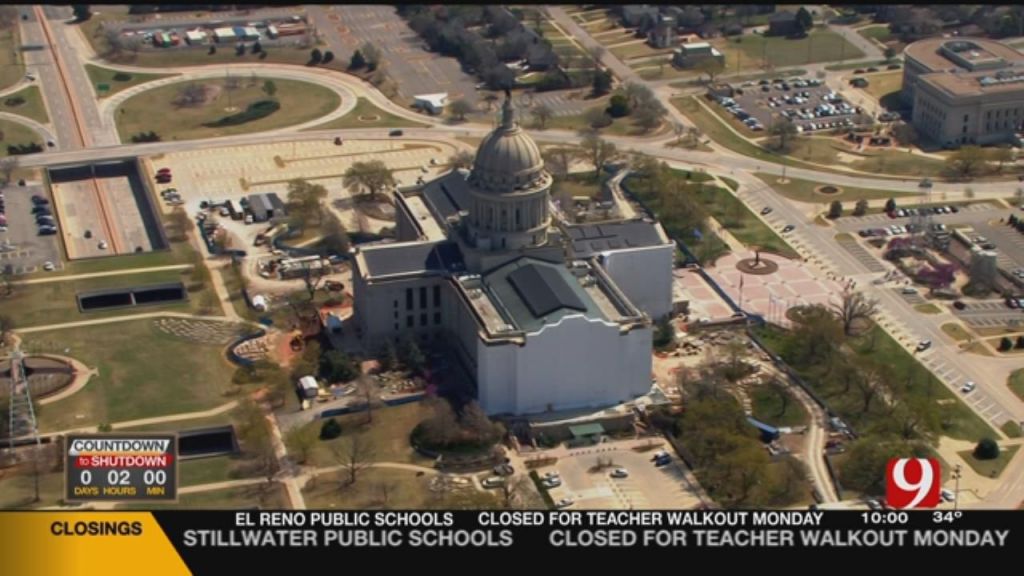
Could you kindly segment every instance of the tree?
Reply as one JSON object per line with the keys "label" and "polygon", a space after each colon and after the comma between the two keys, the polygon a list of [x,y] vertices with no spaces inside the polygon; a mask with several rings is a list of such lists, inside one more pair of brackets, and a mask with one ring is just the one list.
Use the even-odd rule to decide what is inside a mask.
{"label": "tree", "polygon": [[457,441],[461,429],[455,412],[448,401],[441,396],[430,397],[424,403],[430,414],[418,427],[422,440],[431,447],[445,447]]}
{"label": "tree", "polygon": [[895,49],[892,46],[888,46],[884,49],[883,54],[887,62],[892,61],[895,57],[897,53]]}
{"label": "tree", "polygon": [[318,224],[322,224],[322,202],[327,196],[327,189],[322,185],[312,183],[304,179],[294,179],[288,182],[287,204],[289,212],[305,223],[314,218],[318,218]]}
{"label": "tree", "polygon": [[344,225],[334,212],[325,207],[321,209],[321,224],[320,228],[323,236],[321,243],[322,252],[320,256],[329,256],[333,254],[343,255],[348,253],[350,248],[350,243],[348,233]]}
{"label": "tree", "polygon": [[271,80],[266,80],[263,85],[262,90],[268,97],[273,98],[276,93],[277,88],[275,83]]}
{"label": "tree", "polygon": [[473,106],[467,99],[463,98],[452,102],[449,106],[450,113],[460,121],[465,121],[466,115],[473,111]]}
{"label": "tree", "polygon": [[545,167],[556,177],[563,177],[568,175],[573,162],[581,156],[581,152],[579,148],[569,145],[545,149],[542,154],[545,163]]}
{"label": "tree", "polygon": [[[301,426],[297,426],[288,431],[284,438],[285,444],[289,452],[295,454],[297,463],[304,464],[308,462],[313,454],[317,443],[318,436],[315,429]],[[332,418],[323,423],[334,422],[337,427],[337,422]],[[338,430],[340,436],[340,426]]]}
{"label": "tree", "polygon": [[346,479],[346,485],[350,486],[355,483],[360,472],[371,466],[375,451],[372,444],[366,436],[359,434],[352,434],[347,441],[334,446],[332,450],[336,460],[340,465],[345,473]]}
{"label": "tree", "polygon": [[414,338],[408,337],[403,340],[399,349],[399,359],[406,369],[415,374],[419,374],[426,366],[426,359]]}
{"label": "tree", "polygon": [[475,157],[475,153],[465,150],[461,150],[449,157],[448,162],[449,167],[453,169],[468,169],[472,167]]}
{"label": "tree", "polygon": [[75,5],[70,5],[73,11],[75,22],[84,22],[90,19],[92,15],[90,5],[85,5],[77,4]]}
{"label": "tree", "polygon": [[1001,172],[1005,163],[1012,162],[1015,160],[1015,154],[1013,149],[1008,146],[999,146],[989,151],[989,159],[998,163],[997,171]]}
{"label": "tree", "polygon": [[554,113],[552,109],[545,104],[540,104],[533,107],[531,111],[533,116],[537,121],[539,129],[543,129],[546,127],[546,123],[550,120]]}
{"label": "tree", "polygon": [[853,212],[853,216],[864,216],[868,209],[868,201],[862,198],[856,202],[855,207]]}
{"label": "tree", "polygon": [[321,63],[325,65],[328,64],[334,60],[335,56],[333,52],[329,50],[324,52],[322,61]]}
{"label": "tree", "polygon": [[0,316],[0,344],[5,345],[8,343],[9,338],[15,329],[16,325],[13,319],[5,314]]}
{"label": "tree", "polygon": [[189,82],[181,87],[172,101],[174,105],[183,107],[194,106],[204,103],[207,96],[208,86],[194,82]]}
{"label": "tree", "polygon": [[499,99],[500,99],[498,95],[492,92],[487,92],[483,97],[483,101],[487,104],[488,112],[493,111],[495,106]]}
{"label": "tree", "polygon": [[350,70],[359,70],[367,66],[366,60],[362,53],[359,49],[356,49],[352,56],[350,60],[349,67]]}
{"label": "tree", "polygon": [[614,144],[605,140],[594,134],[588,134],[580,141],[580,148],[584,157],[594,166],[595,172],[595,177],[600,177],[600,172],[605,163],[618,156],[618,150]]}
{"label": "tree", "polygon": [[367,415],[366,422],[372,423],[373,415],[373,411],[382,404],[380,393],[380,388],[374,380],[374,379],[366,375],[358,377],[355,383],[355,395],[361,399]]}
{"label": "tree", "polygon": [[381,51],[373,44],[369,42],[366,42],[359,48],[365,59],[368,70],[373,71],[377,69],[381,62]]}
{"label": "tree", "polygon": [[594,74],[592,82],[592,90],[594,95],[597,96],[603,95],[609,92],[612,86],[612,76],[608,71],[602,70],[597,70]]}
{"label": "tree", "polygon": [[322,52],[317,48],[313,48],[311,51],[309,64],[313,65],[317,65],[321,63],[323,56]]}
{"label": "tree", "polygon": [[0,270],[0,285],[3,289],[3,295],[6,297],[10,297],[14,292],[14,269],[12,264],[4,264]]}
{"label": "tree", "polygon": [[894,198],[889,198],[886,202],[884,209],[886,213],[894,212],[897,208],[896,202]]}
{"label": "tree", "polygon": [[634,82],[625,84],[624,93],[628,100],[630,107],[634,109],[646,102],[649,102],[656,99],[652,91],[647,85]]}
{"label": "tree", "polygon": [[602,109],[598,107],[588,109],[584,113],[584,120],[588,127],[582,131],[590,131],[606,127],[612,123],[612,118]]}
{"label": "tree", "polygon": [[587,53],[592,63],[593,69],[596,74],[600,69],[601,61],[606,51],[604,47],[598,44],[596,44],[587,48]]}
{"label": "tree", "polygon": [[697,5],[686,5],[679,18],[679,25],[687,30],[693,30],[701,26],[705,20],[704,14]]}
{"label": "tree", "polygon": [[12,180],[14,172],[20,167],[20,159],[16,156],[8,156],[0,160],[0,173],[3,177],[3,181],[0,185],[0,188],[9,185]]}
{"label": "tree", "polygon": [[706,58],[694,64],[694,69],[707,76],[707,84],[713,84],[716,77],[724,71],[724,64],[716,58]]}
{"label": "tree", "polygon": [[775,137],[775,148],[780,151],[788,151],[792,140],[798,133],[795,125],[791,120],[785,119],[774,122],[768,132]]}
{"label": "tree", "polygon": [[813,16],[807,9],[805,6],[801,6],[796,15],[796,20],[798,25],[802,31],[808,31],[812,29],[813,25]]}
{"label": "tree", "polygon": [[842,216],[843,210],[842,203],[836,199],[835,201],[831,202],[829,210],[827,217],[830,219],[836,219]]}
{"label": "tree", "polygon": [[629,115],[631,111],[629,104],[629,101],[625,94],[616,94],[611,97],[606,113],[613,118],[621,118]]}
{"label": "tree", "polygon": [[667,111],[661,103],[656,100],[652,100],[639,108],[634,112],[635,122],[645,132],[649,132],[661,125],[663,118],[667,115]]}
{"label": "tree", "polygon": [[353,359],[343,352],[338,350],[331,350],[321,355],[319,363],[319,376],[323,378],[329,383],[347,382],[355,378],[359,375],[359,368],[357,364]]}
{"label": "tree", "polygon": [[258,468],[268,482],[272,481],[274,474],[277,470],[277,461],[268,420],[262,409],[254,401],[246,400],[241,404],[238,431],[244,448],[244,452],[254,457]]}
{"label": "tree", "polygon": [[980,440],[973,452],[974,457],[980,460],[990,460],[998,458],[1000,451],[999,447],[996,441],[988,436]]}
{"label": "tree", "polygon": [[848,289],[844,291],[840,304],[835,303],[831,305],[833,312],[842,325],[844,334],[848,336],[853,334],[854,324],[859,320],[868,320],[878,312],[878,301],[867,297],[862,292],[855,292]]}
{"label": "tree", "polygon": [[386,189],[396,187],[396,182],[392,172],[382,160],[371,160],[353,163],[343,176],[343,186],[365,191],[372,199],[376,199],[376,194]]}
{"label": "tree", "polygon": [[377,357],[381,371],[385,372],[393,370],[397,368],[399,364],[398,351],[393,340],[388,339],[378,352]]}
{"label": "tree", "polygon": [[963,146],[949,157],[946,161],[946,166],[949,171],[955,175],[963,178],[968,179],[978,174],[985,164],[985,153],[979,146]]}
{"label": "tree", "polygon": [[327,418],[323,423],[320,430],[319,437],[322,440],[331,440],[339,437],[342,433],[342,428],[335,418]]}
{"label": "tree", "polygon": [[1013,341],[1008,337],[1004,337],[1000,340],[1000,344],[998,348],[999,351],[1004,352],[1010,351],[1013,347]]}

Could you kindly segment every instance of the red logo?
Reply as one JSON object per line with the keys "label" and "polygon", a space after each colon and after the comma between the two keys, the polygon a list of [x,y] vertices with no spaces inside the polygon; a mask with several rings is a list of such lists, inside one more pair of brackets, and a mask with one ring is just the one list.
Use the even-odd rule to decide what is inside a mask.
{"label": "red logo", "polygon": [[939,462],[935,459],[931,458],[901,458],[888,461],[886,473],[886,502],[890,507],[899,509],[922,508],[934,508],[940,502],[940,485],[941,479]]}

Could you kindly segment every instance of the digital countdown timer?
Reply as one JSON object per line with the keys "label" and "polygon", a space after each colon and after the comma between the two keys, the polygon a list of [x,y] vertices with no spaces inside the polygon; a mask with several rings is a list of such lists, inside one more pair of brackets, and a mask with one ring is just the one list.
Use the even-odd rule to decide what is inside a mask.
{"label": "digital countdown timer", "polygon": [[69,434],[65,445],[66,501],[175,501],[178,482],[177,471],[177,434],[126,434]]}

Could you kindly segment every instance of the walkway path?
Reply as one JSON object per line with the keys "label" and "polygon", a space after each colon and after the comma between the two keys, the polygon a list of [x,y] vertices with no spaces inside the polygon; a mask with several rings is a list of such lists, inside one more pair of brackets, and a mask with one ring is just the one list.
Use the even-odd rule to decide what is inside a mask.
{"label": "walkway path", "polygon": [[[213,417],[227,412],[233,409],[238,405],[238,401],[234,400],[207,410],[159,416],[120,422],[110,424],[112,429],[131,428],[166,423]],[[53,436],[64,435],[74,432],[84,432],[89,433],[98,431],[98,426],[88,426],[52,432],[41,433],[40,436]]]}
{"label": "walkway path", "polygon": [[48,276],[13,282],[16,285],[28,285],[79,280],[92,278],[125,275],[188,269],[193,266],[190,264],[180,264],[176,265],[171,265],[140,268],[127,268],[116,270],[101,272],[52,276]]}
{"label": "walkway path", "polygon": [[[36,132],[47,141],[55,141],[55,137],[49,126],[38,122],[33,119],[23,115],[6,112],[0,112],[0,119],[10,121],[24,126]],[[42,145],[46,146],[45,141]]]}

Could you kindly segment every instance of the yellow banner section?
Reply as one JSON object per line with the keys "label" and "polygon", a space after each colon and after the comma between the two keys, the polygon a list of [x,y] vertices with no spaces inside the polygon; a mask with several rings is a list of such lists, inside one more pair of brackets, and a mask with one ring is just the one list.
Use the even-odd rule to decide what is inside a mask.
{"label": "yellow banner section", "polygon": [[3,573],[21,576],[77,576],[81,575],[124,576],[154,576],[189,575],[189,571],[172,544],[149,512],[0,512],[0,556],[3,560]]}

